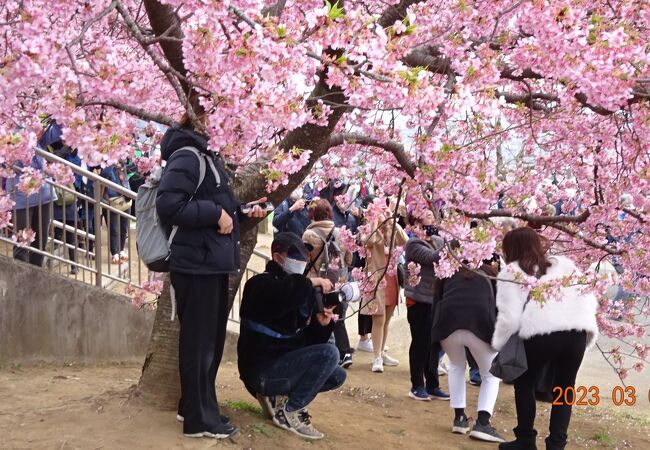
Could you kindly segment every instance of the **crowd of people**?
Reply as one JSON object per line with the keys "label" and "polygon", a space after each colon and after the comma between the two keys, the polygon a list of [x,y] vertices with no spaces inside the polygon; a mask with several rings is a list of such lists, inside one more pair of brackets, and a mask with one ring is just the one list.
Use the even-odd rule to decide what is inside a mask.
{"label": "crowd of people", "polygon": [[[40,267],[44,264],[45,254],[52,249],[48,245],[49,236],[67,250],[67,256],[70,263],[70,274],[78,273],[78,255],[81,250],[88,260],[94,259],[95,239],[90,237],[95,235],[95,203],[84,200],[84,196],[94,199],[96,186],[103,185],[90,178],[75,173],[73,182],[57,188],[46,172],[46,159],[36,154],[27,168],[45,180],[38,191],[27,194],[18,188],[24,168],[19,164],[15,166],[15,177],[2,179],[2,189],[11,195],[14,204],[14,220],[12,225],[14,236],[20,236],[25,230],[33,230],[34,234],[29,246],[15,245],[13,252],[14,258]],[[103,167],[89,166],[80,158],[78,151],[65,143],[61,127],[56,121],[49,119],[44,122],[44,127],[37,144],[40,149],[47,151],[73,165],[77,166],[133,192],[143,183],[147,174],[139,173],[133,161],[129,160]],[[103,207],[100,216],[108,229],[108,243],[111,263],[120,264],[128,261],[129,255],[126,249],[129,226],[127,217]],[[133,202],[113,188],[102,188],[100,195],[101,203],[110,208],[135,215]],[[144,154],[140,149],[135,153]]]}
{"label": "crowd of people", "polygon": [[[397,204],[373,198],[367,186],[352,188],[336,178],[318,193],[310,183],[292,193],[273,213],[274,237],[265,271],[245,282],[240,310],[241,326],[238,347],[238,368],[245,387],[259,402],[266,417],[276,425],[309,440],[325,437],[312,423],[308,407],[318,394],[342,386],[354,352],[345,325],[349,306],[344,302],[327,303],[332,293],[352,279],[353,268],[359,268],[377,285],[375,290],[363,294],[359,309],[359,350],[374,353],[370,370],[376,374],[400,362],[386,351],[389,326],[403,288],[412,338],[409,353],[411,384],[409,396],[418,401],[448,400],[454,412],[451,431],[512,449],[535,449],[535,392],[544,367],[553,366],[552,383],[563,388],[573,385],[584,353],[596,335],[596,299],[571,287],[558,288],[564,300],[541,308],[537,302],[527,302],[529,288],[517,281],[522,273],[548,282],[579,271],[566,257],[554,256],[539,234],[530,227],[513,228],[503,238],[503,255],[495,255],[477,268],[461,267],[452,277],[437,278],[434,267],[445,245],[454,250],[459,242],[446,243],[437,233],[430,210],[393,220]],[[227,275],[239,270],[239,220],[265,215],[256,205],[243,215],[229,184],[207,178],[195,193],[198,165],[195,155],[177,149],[190,144],[221,168],[221,156],[208,151],[206,139],[187,124],[168,130],[162,144],[163,159],[168,160],[156,206],[165,226],[179,226],[179,233],[171,244],[171,281],[179,303],[180,333],[180,365],[182,393],[178,414],[186,436],[225,438],[238,430],[219,410],[214,383],[223,348],[227,310]],[[506,442],[491,423],[501,380],[491,373],[491,364],[505,340],[518,333],[524,341],[530,369],[515,382],[517,421],[514,441]],[[571,405],[553,406],[546,449],[562,449],[566,444]],[[420,282],[412,286],[385,270],[393,248],[404,248],[404,265],[415,263],[421,265]],[[467,359],[471,360],[474,384],[480,384],[476,421],[471,424],[465,412]],[[449,394],[443,391],[438,380],[442,353],[449,355]],[[365,247],[364,256],[345,247],[342,228],[356,234],[357,242]],[[368,224],[364,212],[370,205],[383,211]]]}
{"label": "crowd of people", "polygon": [[[438,236],[433,211],[404,211],[397,201],[375,198],[369,185],[352,186],[333,178],[319,192],[311,182],[296,190],[276,208],[273,216],[274,236],[265,272],[246,281],[240,310],[241,328],[238,346],[238,368],[245,387],[259,402],[266,416],[277,426],[310,440],[325,437],[312,423],[308,407],[319,393],[336,389],[344,383],[356,350],[373,353],[370,371],[376,374],[401,363],[387,351],[391,319],[400,300],[404,298],[411,335],[409,352],[410,398],[419,401],[446,400],[454,411],[450,431],[497,444],[502,449],[536,449],[535,398],[542,376],[550,368],[551,386],[573,387],[584,353],[593,344],[597,333],[595,297],[582,293],[576,285],[553,287],[561,301],[548,299],[543,306],[531,300],[530,287],[520,281],[527,275],[548,283],[580,272],[567,257],[554,255],[547,241],[529,226],[514,227],[503,234],[502,253],[484,261],[478,268],[463,264],[451,277],[438,278],[435,268],[443,250],[454,251],[461,244]],[[266,198],[244,205],[236,198],[220,155],[208,149],[208,140],[185,116],[178,125],[168,129],[161,143],[161,156],[165,165],[156,200],[156,211],[170,238],[169,271],[180,322],[179,361],[181,388],[177,417],[187,437],[226,438],[238,430],[219,410],[215,381],[223,352],[228,314],[228,276],[240,271],[240,221],[262,218],[268,213],[259,206]],[[43,203],[53,203],[53,218],[73,228],[94,232],[93,212],[44,183],[42,192],[27,196],[9,188],[16,195],[15,231],[38,224],[32,247],[43,250],[51,219]],[[491,371],[492,362],[512,335],[523,338],[529,369],[514,381],[517,422],[514,441],[506,442],[491,422],[501,382]],[[358,310],[358,345],[353,349],[345,324],[352,308],[345,302],[327,303],[340,286],[354,280],[358,268],[376,288],[363,294]],[[553,405],[546,449],[561,449],[566,446],[571,404]],[[75,150],[63,144],[59,127],[50,122],[39,145],[73,164],[84,166]],[[103,210],[110,229],[109,246],[114,263],[123,261],[127,225],[119,215]],[[122,165],[88,169],[123,187],[143,179],[128,174]],[[469,361],[471,383],[480,385],[476,420],[471,424],[466,413],[466,369]],[[76,176],[69,188],[93,197],[93,181]],[[109,206],[128,209],[118,193],[106,188],[101,196]],[[15,257],[41,266],[42,254],[16,247]],[[394,276],[387,271],[393,249],[403,249],[401,268]],[[354,235],[363,252],[346,249],[343,228]],[[439,376],[446,371],[439,361],[447,354],[449,394],[441,388]],[[420,267],[418,284],[409,282],[403,268],[415,264]],[[77,238],[67,228],[56,235],[75,247]],[[381,212],[368,223],[365,213],[370,206]],[[35,155],[31,167],[43,171],[43,159]],[[200,177],[201,157],[213,168]],[[198,153],[177,151],[188,146],[198,149]]]}

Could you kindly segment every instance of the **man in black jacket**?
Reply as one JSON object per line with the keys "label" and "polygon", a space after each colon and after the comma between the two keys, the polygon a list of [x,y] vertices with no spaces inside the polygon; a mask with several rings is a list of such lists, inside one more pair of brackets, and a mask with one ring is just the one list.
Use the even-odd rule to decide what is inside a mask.
{"label": "man in black jacket", "polygon": [[307,407],[319,392],[329,391],[342,385],[346,377],[345,371],[338,366],[339,352],[334,345],[327,343],[334,326],[332,309],[326,307],[323,312],[317,312],[315,305],[315,287],[326,293],[332,289],[331,281],[321,278],[308,278],[303,275],[309,255],[309,247],[294,233],[279,233],[274,239],[272,246],[272,260],[268,262],[265,272],[250,279],[245,286],[240,310],[241,328],[238,346],[238,364],[241,378],[249,392],[256,396],[268,417],[272,419],[275,425],[308,439],[320,439],[325,436],[311,425]]}
{"label": "man in black jacket", "polygon": [[[199,134],[187,126],[169,128],[161,143],[162,159],[167,162],[161,179],[156,202],[156,209],[162,223],[171,232],[172,227],[177,227],[171,246],[169,261],[171,284],[177,303],[180,323],[179,362],[181,385],[181,396],[177,419],[183,422],[183,433],[189,437],[227,438],[238,430],[219,411],[215,387],[215,378],[222,357],[228,317],[228,274],[240,271],[239,218],[246,218],[239,211],[240,204],[233,192],[222,160],[218,154],[208,149],[206,136]],[[205,178],[198,187],[200,168],[199,158],[204,158],[206,163]],[[263,217],[265,212],[255,205],[247,217]],[[182,147],[191,147],[199,151],[199,156],[189,150],[179,151]]]}

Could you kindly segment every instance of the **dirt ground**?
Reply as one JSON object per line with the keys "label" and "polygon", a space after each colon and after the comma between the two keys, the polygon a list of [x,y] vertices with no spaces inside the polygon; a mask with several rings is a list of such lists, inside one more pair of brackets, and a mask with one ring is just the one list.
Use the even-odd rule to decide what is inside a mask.
{"label": "dirt ground", "polygon": [[[295,449],[312,448],[335,449],[469,449],[496,448],[494,444],[473,441],[466,437],[449,433],[453,414],[446,401],[417,402],[408,398],[408,368],[405,363],[380,375],[369,371],[370,354],[358,354],[342,389],[319,396],[310,408],[315,426],[327,435],[323,441],[309,442],[277,428],[262,418],[258,404],[244,389],[237,375],[236,364],[223,363],[217,379],[219,399],[224,411],[241,430],[233,439],[219,442],[207,439],[194,440],[183,437],[181,425],[175,421],[175,411],[155,410],[129,402],[129,393],[139,377],[140,367],[131,365],[91,367],[75,366],[13,366],[0,369],[0,449],[143,449],[147,448],[200,449],[217,447],[237,449]],[[650,423],[646,419],[601,405],[594,408],[576,407],[570,429],[571,444],[566,448],[650,448]],[[503,384],[492,423],[509,439],[515,418],[512,387]],[[538,404],[538,423],[541,430],[547,427],[549,412],[548,404]],[[478,388],[468,385],[468,412],[475,408]],[[441,377],[442,386],[446,388],[446,377]]]}

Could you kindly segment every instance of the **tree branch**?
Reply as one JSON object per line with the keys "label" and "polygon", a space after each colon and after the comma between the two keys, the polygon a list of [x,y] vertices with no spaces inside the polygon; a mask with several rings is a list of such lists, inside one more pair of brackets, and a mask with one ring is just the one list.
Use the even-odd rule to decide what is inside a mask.
{"label": "tree branch", "polygon": [[372,146],[382,148],[390,152],[394,155],[400,166],[412,179],[415,175],[415,172],[417,167],[416,163],[412,160],[406,152],[403,145],[395,141],[390,141],[384,142],[366,135],[359,133],[337,133],[331,135],[329,139],[329,148],[333,147],[345,144],[345,143]]}
{"label": "tree branch", "polygon": [[76,106],[108,106],[128,113],[138,117],[144,120],[165,124],[172,127],[176,122],[171,118],[161,113],[152,113],[140,108],[137,108],[120,102],[109,100],[94,100],[92,101],[87,101],[83,103],[77,102]]}
{"label": "tree branch", "polygon": [[581,223],[587,220],[590,215],[590,211],[588,210],[583,211],[580,215],[574,216],[563,215],[555,216],[544,216],[521,213],[508,209],[498,209],[483,213],[474,213],[465,211],[461,209],[456,209],[456,211],[468,217],[479,219],[487,219],[493,217],[507,217],[514,218],[537,224],[566,223]]}

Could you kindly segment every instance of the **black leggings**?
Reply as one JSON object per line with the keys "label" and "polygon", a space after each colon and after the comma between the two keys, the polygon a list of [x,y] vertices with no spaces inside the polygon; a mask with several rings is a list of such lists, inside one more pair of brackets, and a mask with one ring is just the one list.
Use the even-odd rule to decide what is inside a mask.
{"label": "black leggings", "polygon": [[[546,335],[536,335],[524,341],[528,365],[528,370],[514,382],[518,426],[514,429],[516,437],[525,439],[535,436],[534,423],[536,413],[535,388],[545,366],[550,363],[554,363],[555,371],[553,384],[562,388],[564,392],[567,387],[574,387],[577,373],[582,361],[586,347],[586,331],[571,330],[554,332]],[[566,446],[568,428],[572,410],[571,404],[552,405],[549,429],[550,433],[546,441],[548,449],[562,449]]]}

